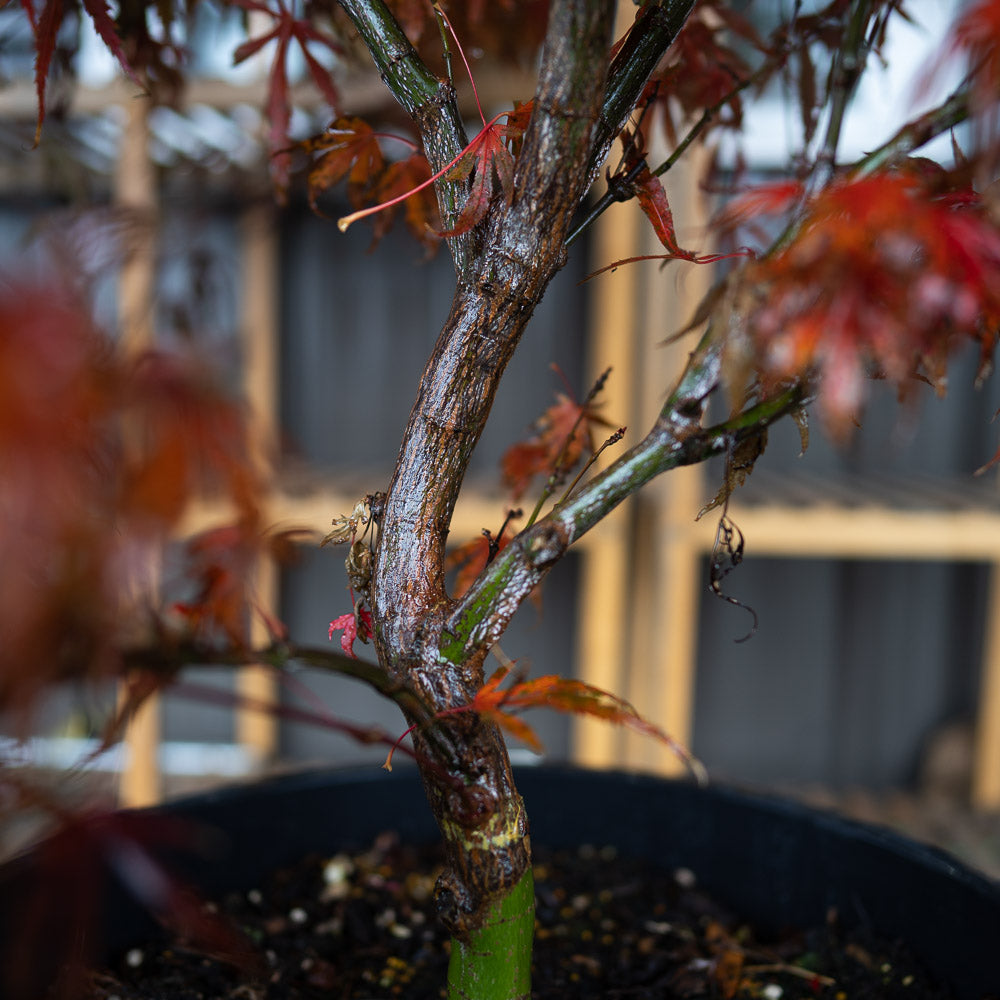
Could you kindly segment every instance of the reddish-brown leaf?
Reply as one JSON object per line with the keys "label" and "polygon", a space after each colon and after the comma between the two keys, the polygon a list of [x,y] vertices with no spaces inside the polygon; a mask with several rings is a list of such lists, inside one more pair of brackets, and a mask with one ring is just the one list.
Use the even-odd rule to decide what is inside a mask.
{"label": "reddish-brown leaf", "polygon": [[644,166],[634,183],[636,197],[642,210],[652,224],[658,238],[665,248],[676,258],[691,261],[698,261],[698,255],[679,246],[675,233],[672,213],[669,206],[665,189],[659,179],[651,174],[648,168]]}
{"label": "reddish-brown leaf", "polygon": [[1000,87],[1000,0],[980,0],[964,9],[953,26],[945,42],[939,64],[957,57],[971,67],[973,75],[972,97],[976,110],[982,112],[994,107]]}
{"label": "reddish-brown leaf", "polygon": [[535,477],[550,470],[551,455],[549,445],[536,438],[510,445],[501,458],[501,471],[504,484],[511,491],[512,497],[516,500],[523,496]]}
{"label": "reddish-brown leaf", "polygon": [[669,134],[675,136],[683,122],[694,120],[704,109],[713,107],[729,98],[723,111],[713,119],[713,126],[741,127],[742,119],[742,103],[736,87],[751,74],[745,62],[730,43],[727,34],[735,20],[718,16],[728,5],[709,0],[698,4],[669,51],[664,67],[655,77],[657,106],[662,114]]}
{"label": "reddish-brown leaf", "polygon": [[190,500],[207,493],[234,512],[241,531],[204,538],[186,551],[187,585],[176,592],[187,604],[186,626],[230,638],[241,634],[252,603],[245,586],[251,561],[277,543],[258,526],[262,478],[252,457],[246,410],[223,392],[199,357],[154,351],[131,360],[91,321],[89,303],[74,292],[82,282],[53,268],[43,283],[18,282],[12,274],[0,292],[0,559],[0,709],[27,709],[42,690],[63,679],[104,677],[121,671],[123,646],[149,640],[154,620],[170,596],[157,594],[163,552]]}
{"label": "reddish-brown leaf", "polygon": [[353,203],[366,191],[376,185],[386,166],[377,136],[366,122],[356,117],[336,119],[322,134],[296,144],[295,148],[310,154],[321,153],[311,164],[308,181],[310,203],[316,210],[316,199],[320,194],[346,179],[348,184],[348,196]]}
{"label": "reddish-brown leaf", "polygon": [[[488,52],[491,59],[500,59],[522,67],[529,60],[544,36],[549,6],[548,0],[464,0],[441,4],[459,36],[470,50]],[[440,39],[432,5],[426,0],[388,0],[388,5],[412,42],[429,62],[436,63],[441,57]]]}
{"label": "reddish-brown leaf", "polygon": [[112,665],[117,597],[113,568],[122,545],[114,515],[116,440],[114,416],[118,374],[104,340],[59,274],[49,284],[20,284],[13,280],[0,291],[0,507],[0,636],[0,708],[29,704],[41,689],[61,678],[105,672]]}
{"label": "reddish-brown leaf", "polygon": [[585,452],[593,452],[593,430],[598,425],[608,427],[613,426],[597,413],[597,405],[592,402],[583,404],[578,403],[566,394],[557,393],[556,401],[533,426],[533,434],[528,440],[511,445],[501,458],[502,479],[516,500],[526,492],[535,476],[546,474],[563,474],[573,468]]}
{"label": "reddish-brown leaf", "polygon": [[245,519],[255,517],[262,483],[251,455],[247,416],[244,407],[226,395],[199,358],[151,350],[126,369],[120,404],[132,425],[123,453],[122,512],[140,521],[156,522],[162,530],[174,525],[193,496],[222,492],[235,505]]}
{"label": "reddish-brown leaf", "polygon": [[186,621],[189,629],[199,640],[223,640],[239,648],[249,647],[251,619],[256,614],[262,619],[273,639],[285,638],[284,626],[265,611],[258,600],[254,588],[254,569],[258,559],[271,548],[268,536],[252,521],[244,521],[206,531],[190,539],[185,546],[182,581],[193,582],[197,588],[193,599],[174,603],[173,610]]}
{"label": "reddish-brown leaf", "polygon": [[[702,255],[682,248],[677,241],[673,217],[665,190],[659,178],[652,174],[646,163],[641,133],[626,131],[621,136],[624,152],[619,177],[628,177],[628,183],[641,209],[650,221],[659,240],[668,251],[667,255],[655,255],[655,259],[668,260],[681,260],[696,263],[710,263],[721,259],[718,254]],[[654,255],[644,255],[614,262],[588,276],[592,277],[606,270],[639,260],[654,259]]]}
{"label": "reddish-brown leaf", "polygon": [[[430,251],[436,249],[440,243],[438,232],[442,226],[433,187],[424,185],[431,175],[430,167],[422,154],[415,153],[405,159],[391,163],[378,180],[372,197],[379,202],[389,201],[408,191],[413,192],[402,201],[406,225],[412,235]],[[392,210],[377,216],[374,223],[375,238],[380,238],[387,230],[392,220]]]}

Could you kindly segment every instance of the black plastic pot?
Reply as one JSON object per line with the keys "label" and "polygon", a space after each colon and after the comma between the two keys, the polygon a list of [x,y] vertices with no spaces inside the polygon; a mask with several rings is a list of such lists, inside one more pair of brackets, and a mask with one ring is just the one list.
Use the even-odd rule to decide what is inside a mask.
{"label": "black plastic pot", "polygon": [[[819,924],[833,906],[846,924],[865,924],[884,937],[900,939],[961,1000],[1000,996],[1000,886],[976,874],[942,852],[912,842],[883,829],[858,824],[795,804],[714,786],[705,788],[643,776],[548,767],[521,769],[516,780],[527,804],[533,841],[555,847],[610,844],[659,866],[691,868],[702,886],[765,929]],[[378,833],[391,828],[415,842],[426,842],[437,836],[418,778],[410,768],[391,773],[368,769],[299,774],[197,796],[172,804],[167,811],[198,828],[215,830],[201,856],[179,855],[170,861],[206,893],[251,886],[270,870],[310,852],[365,846]],[[116,951],[149,936],[151,922],[121,890],[109,892],[100,947]],[[33,862],[30,856],[0,871],[0,942],[11,942],[21,919],[21,907],[30,896]]]}

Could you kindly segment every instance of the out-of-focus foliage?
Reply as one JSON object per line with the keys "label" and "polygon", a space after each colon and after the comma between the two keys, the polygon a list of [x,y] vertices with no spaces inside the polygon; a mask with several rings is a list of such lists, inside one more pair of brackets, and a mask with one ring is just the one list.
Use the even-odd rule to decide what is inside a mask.
{"label": "out-of-focus foliage", "polygon": [[246,633],[248,602],[246,568],[229,566],[234,553],[265,544],[259,509],[264,479],[253,458],[244,406],[224,393],[195,355],[152,350],[130,357],[90,319],[90,304],[79,296],[72,283],[52,273],[46,282],[8,280],[0,290],[0,536],[0,635],[0,708],[28,704],[41,690],[59,679],[117,673],[120,650],[134,640],[150,639],[152,629],[171,617],[159,587],[164,547],[189,504],[196,496],[213,495],[228,503],[236,524],[224,538],[206,539],[186,552],[187,578],[202,581],[198,596],[189,606],[199,631],[222,632],[232,641]]}

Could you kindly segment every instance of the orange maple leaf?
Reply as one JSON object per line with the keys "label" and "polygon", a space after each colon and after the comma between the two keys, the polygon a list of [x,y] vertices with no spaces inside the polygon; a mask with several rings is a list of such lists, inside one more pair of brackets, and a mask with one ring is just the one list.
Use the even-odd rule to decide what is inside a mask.
{"label": "orange maple leaf", "polygon": [[497,669],[468,705],[445,713],[472,711],[493,722],[537,752],[542,752],[542,745],[533,730],[514,713],[533,708],[545,708],[565,713],[590,716],[631,728],[664,744],[700,780],[703,776],[703,768],[683,746],[654,724],[641,716],[630,703],[612,694],[579,680],[552,675],[517,682],[505,688],[501,686],[510,673],[510,667],[505,665]]}

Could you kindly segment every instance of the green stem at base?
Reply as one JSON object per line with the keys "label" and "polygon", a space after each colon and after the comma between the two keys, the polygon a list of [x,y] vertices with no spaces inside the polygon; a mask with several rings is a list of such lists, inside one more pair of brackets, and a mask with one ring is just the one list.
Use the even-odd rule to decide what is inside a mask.
{"label": "green stem at base", "polygon": [[530,865],[512,890],[492,904],[483,925],[466,940],[452,938],[448,975],[448,1000],[527,1000],[530,996],[530,972],[535,909],[532,871]]}

